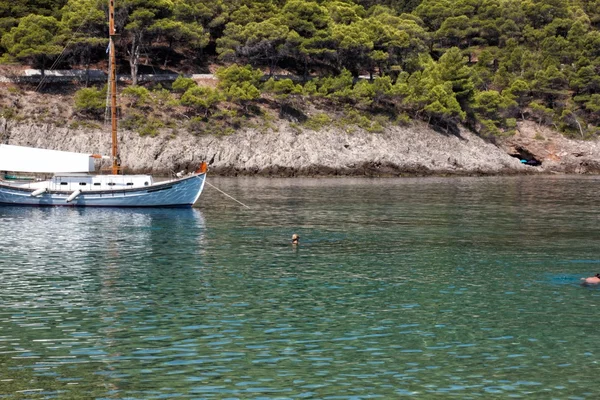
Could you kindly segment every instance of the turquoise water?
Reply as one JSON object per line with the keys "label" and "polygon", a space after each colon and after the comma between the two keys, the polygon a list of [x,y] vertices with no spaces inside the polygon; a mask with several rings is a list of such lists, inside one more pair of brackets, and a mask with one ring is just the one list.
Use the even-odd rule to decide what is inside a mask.
{"label": "turquoise water", "polygon": [[[599,395],[600,330],[598,326],[600,288],[580,286],[579,278],[600,272],[599,177],[541,177],[384,179],[213,179],[209,181],[251,207],[247,210],[208,186],[197,209],[122,210],[0,207],[0,398],[259,399],[483,398],[597,399]],[[301,235],[301,245],[294,247],[289,243],[292,232]]]}

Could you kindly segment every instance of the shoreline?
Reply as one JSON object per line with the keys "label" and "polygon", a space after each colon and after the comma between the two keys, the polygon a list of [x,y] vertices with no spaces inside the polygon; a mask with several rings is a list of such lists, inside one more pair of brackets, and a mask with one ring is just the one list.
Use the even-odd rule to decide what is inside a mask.
{"label": "shoreline", "polygon": [[532,166],[530,171],[524,170],[520,171],[509,169],[493,172],[469,171],[423,171],[407,170],[397,166],[388,165],[380,167],[372,166],[365,166],[353,169],[336,170],[325,166],[320,167],[316,166],[301,170],[296,170],[274,166],[257,171],[238,170],[232,167],[209,169],[209,176],[233,178],[234,177],[288,178],[363,178],[367,179],[378,178],[406,178],[429,177],[459,177],[514,176],[549,175],[562,174],[558,172],[547,172],[536,170]]}
{"label": "shoreline", "polygon": [[[122,163],[127,173],[149,173],[159,176],[169,176],[177,172],[192,172],[204,161],[208,162],[210,175],[224,177],[247,176],[276,177],[407,177],[438,176],[497,176],[551,174],[600,174],[600,145],[598,140],[583,140],[569,139],[556,132],[528,121],[519,122],[517,134],[509,137],[497,137],[487,140],[462,127],[457,134],[440,133],[423,123],[416,122],[408,126],[390,126],[382,133],[372,133],[356,129],[348,130],[330,127],[317,131],[298,129],[285,120],[280,120],[275,127],[268,130],[242,129],[230,135],[193,135],[186,133],[175,135],[163,132],[155,136],[143,136],[133,131],[122,130],[119,140]],[[110,138],[104,128],[73,128],[11,120],[0,118],[0,143],[85,153],[110,154]],[[540,166],[522,165],[521,156],[541,162]]]}

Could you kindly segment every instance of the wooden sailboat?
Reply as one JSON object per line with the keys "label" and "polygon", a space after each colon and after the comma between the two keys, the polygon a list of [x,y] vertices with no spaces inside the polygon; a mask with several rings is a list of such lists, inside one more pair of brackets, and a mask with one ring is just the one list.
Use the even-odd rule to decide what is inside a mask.
{"label": "wooden sailboat", "polygon": [[[195,172],[180,178],[155,183],[151,175],[122,175],[117,143],[117,112],[115,39],[114,12],[114,0],[109,0],[109,27],[111,126],[112,139],[111,170],[109,175],[95,174],[95,159],[102,157],[97,155],[67,152],[6,145],[0,145],[0,171],[6,171],[0,177],[0,205],[59,206],[143,207],[188,207],[196,203],[203,189],[206,177],[207,167],[204,161]],[[50,179],[30,180],[30,174],[42,174],[53,175]],[[28,174],[28,179],[19,179],[20,174]]]}

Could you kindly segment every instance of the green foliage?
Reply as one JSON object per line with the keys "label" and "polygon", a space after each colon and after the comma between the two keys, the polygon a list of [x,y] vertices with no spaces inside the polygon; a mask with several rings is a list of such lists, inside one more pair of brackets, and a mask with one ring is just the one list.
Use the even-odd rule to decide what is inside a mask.
{"label": "green foliage", "polygon": [[582,122],[581,118],[577,114],[576,110],[571,107],[566,107],[562,112],[559,118],[559,129],[564,132],[572,136],[580,135],[582,139],[585,138],[585,131],[581,123]]}
{"label": "green foliage", "polygon": [[365,15],[364,8],[358,5],[347,2],[341,1],[330,1],[325,5],[331,18],[335,23],[342,24],[350,24],[354,22],[358,21]]}
{"label": "green foliage", "polygon": [[100,124],[88,121],[74,121],[69,124],[69,128],[72,129],[84,129],[97,130],[103,128]]}
{"label": "green foliage", "polygon": [[203,117],[194,117],[188,122],[187,127],[190,132],[195,135],[203,135],[211,133],[209,125],[208,125]]}
{"label": "green foliage", "polygon": [[570,78],[569,86],[579,94],[587,94],[596,93],[600,92],[600,75],[596,69],[598,69],[592,65],[586,65],[579,68],[575,75]]}
{"label": "green foliage", "polygon": [[354,87],[352,91],[352,99],[356,102],[363,106],[367,106],[371,105],[375,96],[375,89],[374,85],[367,81],[363,80],[358,82]]}
{"label": "green foliage", "polygon": [[569,95],[567,91],[566,92],[568,82],[565,74],[554,65],[551,65],[546,68],[535,73],[535,80],[532,89],[539,99],[543,101],[548,107],[553,108],[558,100],[562,99]]}
{"label": "green foliage", "polygon": [[84,88],[77,91],[74,98],[74,107],[76,111],[87,114],[94,117],[99,117],[103,115],[106,105],[107,85],[103,89],[91,88]]}
{"label": "green foliage", "polygon": [[373,118],[373,115],[361,113],[357,110],[352,108],[345,109],[344,117],[337,121],[337,125],[343,128],[349,125],[355,125],[369,132],[376,133],[380,133],[384,131],[386,125],[388,124],[389,120],[382,116],[378,115]]}
{"label": "green foliage", "polygon": [[[546,125],[552,123],[578,135],[593,131],[600,123],[598,104],[600,93],[600,1],[514,0],[404,0],[276,0],[263,1],[231,0],[124,0],[117,2],[118,53],[128,61],[135,87],[140,59],[153,66],[198,69],[200,63],[212,63],[217,56],[225,63],[239,63],[221,69],[217,72],[223,97],[247,110],[259,99],[263,73],[257,67],[273,75],[281,67],[305,78],[303,88],[289,80],[267,81],[263,91],[279,102],[293,102],[304,96],[339,110],[349,103],[360,110],[384,111],[392,115],[406,115],[444,125],[467,121],[473,126],[482,126],[487,133],[511,129],[513,117],[530,118]],[[103,58],[106,45],[106,5],[104,0],[52,0],[36,1],[15,0],[0,2],[0,62],[24,62],[43,70],[58,57],[65,44],[70,43],[63,60],[72,65],[90,65]],[[136,107],[149,107],[153,104],[175,106],[176,100],[163,90],[145,94],[139,89],[130,89],[123,94]],[[210,107],[189,93],[185,101],[188,111],[207,113]],[[184,94],[197,85],[192,80],[181,77],[173,85],[174,91]],[[94,113],[83,99],[79,112]],[[373,81],[359,80],[360,75],[377,76]]]}
{"label": "green foliage", "polygon": [[467,114],[462,110],[457,98],[457,96],[453,89],[453,82],[443,80],[439,64],[430,60],[425,62],[426,67],[422,72],[418,71],[410,75],[406,73],[401,74],[389,92],[390,96],[396,99],[396,102],[400,104],[402,110],[412,112],[415,117],[426,119],[428,122],[435,121],[443,122],[445,124],[454,123],[465,118]]}
{"label": "green foliage", "polygon": [[263,89],[264,91],[273,93],[277,95],[287,96],[295,94],[302,94],[302,86],[294,84],[294,83],[291,79],[287,79],[277,80],[271,78],[264,84]]}
{"label": "green foliage", "polygon": [[290,79],[275,80],[271,78],[263,85],[263,91],[267,93],[272,93],[276,99],[285,102],[289,101],[289,100],[302,94],[303,93],[303,89],[301,85],[296,84]]}
{"label": "green foliage", "polygon": [[195,117],[190,120],[187,125],[188,130],[193,134],[198,136],[205,135],[226,136],[234,133],[235,129],[226,121],[232,121],[233,125],[238,124],[234,120],[238,117],[234,115],[228,115],[227,120],[213,119],[212,117],[210,121],[202,117]]}
{"label": "green foliage", "polygon": [[177,92],[182,92],[182,93],[193,87],[197,86],[196,82],[192,79],[190,78],[186,78],[180,75],[177,78],[173,83],[172,85],[172,89]]}
{"label": "green foliage", "polygon": [[529,101],[531,97],[530,92],[531,88],[527,82],[521,79],[516,79],[518,80],[513,81],[509,88],[501,93],[507,98],[514,100],[520,108],[524,108]]}
{"label": "green foliage", "polygon": [[397,116],[395,121],[396,123],[397,124],[401,126],[408,126],[411,124],[412,120],[409,115],[405,114],[406,113],[402,113]]}
{"label": "green foliage", "polygon": [[330,125],[333,121],[330,116],[324,113],[319,113],[312,116],[304,122],[304,126],[311,130],[318,131]]}
{"label": "green foliage", "polygon": [[176,100],[169,90],[161,88],[159,89],[154,89],[151,93],[152,100],[159,106],[173,106],[177,104]]}
{"label": "green foliage", "polygon": [[125,117],[120,120],[120,127],[127,130],[131,130],[135,131],[143,127],[147,119],[145,116],[138,112],[130,112]]}
{"label": "green foliage", "polygon": [[161,129],[165,127],[165,123],[159,119],[153,116],[149,116],[136,112],[132,112],[127,115],[121,122],[121,127],[128,130],[137,131],[140,136],[151,136],[153,137],[159,134]]}
{"label": "green foliage", "polygon": [[317,95],[318,91],[317,84],[317,80],[315,79],[316,80],[311,80],[306,83],[303,87],[303,95],[308,96],[313,96]]}
{"label": "green foliage", "polygon": [[164,123],[163,122],[159,120],[154,118],[151,118],[147,120],[146,121],[139,130],[138,133],[142,136],[155,136],[159,134],[160,129],[165,127]]}
{"label": "green foliage", "polygon": [[137,86],[130,86],[122,90],[122,95],[129,100],[130,105],[136,107],[141,107],[146,106],[150,99],[150,93],[145,87]]}
{"label": "green foliage", "polygon": [[485,136],[500,136],[502,132],[497,126],[495,121],[488,119],[483,119],[479,121],[481,126],[480,129],[480,133]]}
{"label": "green foliage", "polygon": [[447,83],[439,84],[431,88],[429,96],[427,100],[428,104],[423,109],[430,119],[433,118],[439,118],[445,121],[451,121],[457,116],[461,119],[465,119],[465,112],[461,110],[459,103],[453,95],[452,97],[452,89],[451,84]]}
{"label": "green foliage", "polygon": [[39,64],[43,72],[47,60],[60,54],[62,50],[61,42],[63,38],[60,34],[62,28],[59,22],[53,17],[30,14],[20,20],[18,26],[14,27],[7,33],[3,35],[0,42],[9,55],[17,59],[26,61],[31,60]]}
{"label": "green foliage", "polygon": [[219,88],[227,91],[236,86],[240,86],[246,82],[255,87],[258,87],[262,74],[258,69],[253,69],[251,65],[241,66],[234,64],[232,66],[219,68],[215,73],[219,80]]}
{"label": "green foliage", "polygon": [[368,69],[373,62],[370,57],[374,48],[374,44],[368,30],[365,30],[362,23],[354,23],[350,25],[336,24],[332,25],[332,39],[338,52],[338,63],[340,67],[349,69],[354,76],[358,76],[361,70]]}
{"label": "green foliage", "polygon": [[470,99],[474,90],[474,85],[471,78],[471,71],[467,65],[467,59],[457,47],[453,47],[443,54],[437,65],[437,70],[442,80],[446,82],[450,82],[452,86],[452,90],[455,94],[458,101],[463,103]]}
{"label": "green foliage", "polygon": [[104,5],[102,0],[68,0],[61,10],[61,23],[64,27],[69,43],[69,50],[67,57],[71,63],[89,66],[93,59],[93,53],[100,51],[106,48],[108,41],[105,33],[106,17],[103,7]]}
{"label": "green foliage", "polygon": [[330,17],[327,9],[321,6],[316,2],[312,1],[298,0],[288,0],[282,10],[283,22],[284,24],[305,38],[314,37],[317,32],[326,28],[330,22]]}
{"label": "green foliage", "polygon": [[183,95],[180,101],[182,105],[189,107],[199,112],[203,112],[206,117],[212,108],[217,106],[222,99],[221,93],[217,90],[207,87],[194,86],[189,88]]}
{"label": "green foliage", "polygon": [[235,64],[228,67],[224,67],[217,70],[216,74],[219,79],[218,86],[222,91],[227,100],[241,104],[246,111],[250,101],[260,98],[259,81],[263,74],[258,70],[254,69],[249,65],[242,67]]}
{"label": "green foliage", "polygon": [[272,18],[268,20],[259,22],[251,22],[243,26],[232,23],[228,24],[222,37],[217,40],[217,51],[220,55],[220,58],[227,61],[244,62],[250,62],[256,65],[265,65],[273,68],[277,62],[282,56],[283,49],[288,37],[289,32],[289,28],[281,23],[280,19]]}
{"label": "green foliage", "polygon": [[585,109],[586,110],[591,113],[593,113],[593,119],[596,121],[600,120],[600,94],[594,94],[589,97],[584,105]]}
{"label": "green foliage", "polygon": [[0,118],[3,118],[7,120],[11,120],[16,118],[17,114],[17,112],[15,108],[0,106]]}
{"label": "green foliage", "polygon": [[202,26],[196,23],[181,21],[171,18],[163,18],[154,22],[149,28],[150,32],[157,34],[165,38],[172,46],[174,42],[183,44],[187,47],[193,49],[197,49],[205,47],[209,42],[209,36]]}
{"label": "green foliage", "polygon": [[352,97],[353,78],[349,70],[343,70],[339,76],[331,76],[315,80],[314,81],[317,90],[315,94],[322,97],[328,97],[326,98],[341,100]]}
{"label": "green foliage", "polygon": [[538,124],[543,125],[549,124],[552,122],[554,113],[552,109],[547,107],[541,102],[541,101],[537,100],[530,103],[529,107],[534,118],[537,120]]}
{"label": "green foliage", "polygon": [[494,90],[490,90],[488,91],[478,92],[474,97],[474,109],[482,116],[487,119],[499,120],[505,116],[509,108],[513,107],[517,105],[515,101]]}
{"label": "green foliage", "polygon": [[260,90],[250,82],[243,82],[240,84],[235,84],[224,90],[224,94],[229,101],[241,103],[241,104],[246,106],[250,101],[258,99],[260,96]]}

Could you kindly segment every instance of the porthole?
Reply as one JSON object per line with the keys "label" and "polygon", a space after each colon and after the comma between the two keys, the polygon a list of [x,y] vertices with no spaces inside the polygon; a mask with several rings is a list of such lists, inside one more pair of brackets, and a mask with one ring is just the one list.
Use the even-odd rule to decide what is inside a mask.
{"label": "porthole", "polygon": [[115,186],[115,183],[114,182],[110,182],[109,181],[108,186]]}
{"label": "porthole", "polygon": [[126,183],[127,186],[133,186],[133,183],[131,182]]}
{"label": "porthole", "polygon": [[59,184],[64,185],[68,185],[68,182],[62,182]]}
{"label": "porthole", "polygon": [[84,182],[80,182],[79,185],[81,186],[85,186],[88,184]]}
{"label": "porthole", "polygon": [[144,182],[144,185],[147,186],[149,185],[149,182]]}

